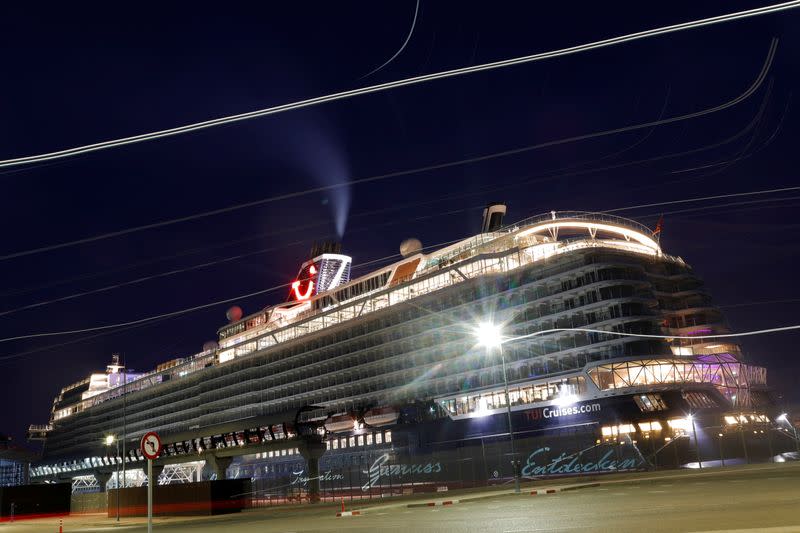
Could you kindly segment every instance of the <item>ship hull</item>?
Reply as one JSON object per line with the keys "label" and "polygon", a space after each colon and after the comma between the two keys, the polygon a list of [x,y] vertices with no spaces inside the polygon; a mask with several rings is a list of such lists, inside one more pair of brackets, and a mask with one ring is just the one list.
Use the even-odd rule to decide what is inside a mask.
{"label": "ship hull", "polygon": [[[790,436],[768,424],[725,427],[723,409],[709,409],[693,416],[695,430],[679,434],[669,429],[669,421],[685,417],[685,410],[677,408],[654,415],[637,412],[632,394],[590,401],[599,407],[587,413],[544,417],[542,407],[513,411],[514,451],[512,455],[507,415],[502,413],[477,418],[425,420],[424,408],[406,408],[401,414],[400,423],[388,429],[367,428],[344,435],[330,436],[339,443],[336,450],[330,445],[319,461],[320,496],[324,500],[345,498],[362,499],[421,492],[443,492],[464,488],[509,484],[514,478],[512,459],[517,459],[520,478],[524,481],[679,468],[692,468],[799,459]],[[254,479],[254,502],[278,503],[306,497],[309,480],[305,462],[301,457],[289,458],[244,459],[231,467],[229,474]],[[620,426],[621,422],[635,426],[635,432],[610,436],[603,436],[603,427]],[[662,431],[641,432],[639,425],[660,421]],[[374,444],[376,433],[385,438],[389,431],[391,443]],[[366,435],[373,435],[370,445],[366,445]],[[342,440],[347,441],[347,448],[341,449]]]}

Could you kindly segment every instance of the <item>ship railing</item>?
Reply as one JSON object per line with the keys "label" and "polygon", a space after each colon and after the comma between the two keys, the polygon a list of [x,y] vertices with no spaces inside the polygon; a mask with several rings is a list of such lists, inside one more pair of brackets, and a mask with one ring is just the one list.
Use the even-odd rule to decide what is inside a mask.
{"label": "ship railing", "polygon": [[67,386],[61,389],[61,394],[63,394],[73,389],[90,382],[90,378],[85,378],[85,379],[78,381]]}
{"label": "ship railing", "polygon": [[607,213],[597,212],[575,211],[555,211],[526,218],[503,227],[497,232],[511,233],[523,227],[535,225],[555,220],[561,221],[568,220],[583,220],[595,222],[600,222],[625,227],[639,232],[650,237],[654,231],[648,227],[634,220]]}
{"label": "ship railing", "polygon": [[[577,211],[559,211],[546,213],[527,218],[505,226],[493,232],[477,235],[471,238],[458,247],[450,250],[440,256],[432,255],[427,266],[419,272],[423,274],[440,268],[441,264],[450,264],[454,258],[460,261],[477,254],[480,247],[491,242],[514,233],[524,228],[556,220],[560,221],[575,220],[598,222],[619,226],[634,230],[648,236],[652,236],[652,230],[646,226],[633,220],[605,213]],[[565,242],[569,239],[560,239],[559,242]],[[585,240],[579,236],[578,240]]]}

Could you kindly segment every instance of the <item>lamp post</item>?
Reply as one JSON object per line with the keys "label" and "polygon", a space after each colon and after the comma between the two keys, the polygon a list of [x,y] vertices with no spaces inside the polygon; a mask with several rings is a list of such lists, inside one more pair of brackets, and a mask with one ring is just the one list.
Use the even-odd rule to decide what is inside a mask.
{"label": "lamp post", "polygon": [[105,442],[106,446],[110,446],[116,442],[116,456],[115,460],[117,469],[116,476],[117,493],[116,494],[116,521],[119,522],[120,516],[120,512],[119,501],[120,495],[119,491],[120,487],[119,485],[120,479],[120,464],[118,459],[120,458],[119,447],[119,439],[112,435],[107,435],[105,438]]}
{"label": "lamp post", "polygon": [[500,354],[501,358],[504,386],[505,400],[507,411],[507,417],[512,461],[511,461],[514,480],[514,487],[515,493],[520,493],[520,481],[519,470],[516,457],[509,391],[505,358],[502,346],[502,342],[501,327],[487,322],[480,323],[476,331],[476,335],[478,339],[478,343],[486,348],[487,354],[491,353],[492,348],[497,348]]}
{"label": "lamp post", "polygon": [[122,488],[126,488],[126,459],[127,455],[126,451],[127,429],[126,413],[127,391],[127,369],[123,365],[123,388],[122,392],[123,400],[123,423],[122,446],[122,455],[121,459],[122,463]]}
{"label": "lamp post", "polygon": [[703,468],[697,432],[696,430],[695,417],[691,414],[689,414],[688,419],[691,423],[692,431],[694,438],[699,469]]}
{"label": "lamp post", "polygon": [[790,426],[793,432],[797,452],[800,453],[800,439],[798,436],[797,430],[794,425],[789,422],[788,419],[787,413],[783,413],[777,417],[776,421],[785,423]]}

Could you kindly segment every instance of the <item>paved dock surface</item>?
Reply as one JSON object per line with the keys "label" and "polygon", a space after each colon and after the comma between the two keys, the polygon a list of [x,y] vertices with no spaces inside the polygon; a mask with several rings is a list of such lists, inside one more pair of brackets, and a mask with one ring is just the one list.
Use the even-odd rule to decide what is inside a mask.
{"label": "paved dock surface", "polygon": [[[600,531],[617,532],[676,531],[693,532],[722,531],[780,533],[800,532],[800,464],[779,464],[747,469],[713,470],[645,475],[602,480],[580,487],[575,483],[552,483],[553,487],[570,487],[576,489],[549,493],[513,495],[505,491],[487,491],[437,499],[428,497],[428,501],[453,501],[446,505],[420,506],[425,498],[361,506],[359,516],[336,517],[336,508],[331,506],[259,509],[222,517],[156,519],[153,532],[188,532],[199,533],[225,531],[240,533],[255,532],[310,532],[351,531],[511,533],[546,531]],[[142,519],[125,519],[119,524],[100,515],[64,518],[64,533],[76,531],[106,531],[145,532],[146,527]],[[58,520],[53,518],[0,524],[0,533],[58,532]]]}

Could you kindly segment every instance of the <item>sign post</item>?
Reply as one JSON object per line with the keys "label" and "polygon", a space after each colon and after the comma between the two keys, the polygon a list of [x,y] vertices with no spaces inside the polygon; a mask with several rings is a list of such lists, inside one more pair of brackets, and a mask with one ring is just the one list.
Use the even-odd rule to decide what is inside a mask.
{"label": "sign post", "polygon": [[152,485],[153,481],[152,470],[152,459],[148,459],[147,478],[148,476],[147,499],[147,529],[148,533],[152,533],[152,497],[153,489]]}
{"label": "sign post", "polygon": [[152,466],[153,460],[157,458],[161,450],[161,441],[156,432],[148,432],[142,437],[140,445],[141,452],[148,462],[147,467],[148,486],[147,487],[147,513],[148,517],[147,528],[148,533],[152,533],[152,513],[153,487],[154,483],[152,471]]}

